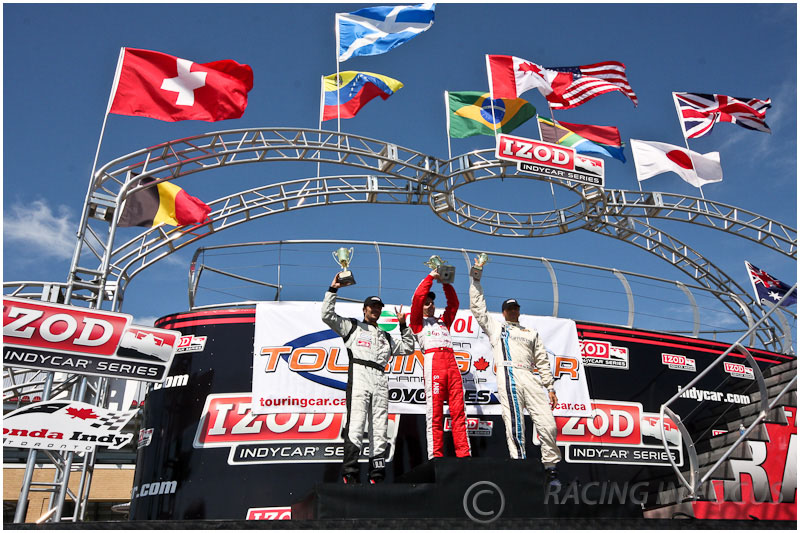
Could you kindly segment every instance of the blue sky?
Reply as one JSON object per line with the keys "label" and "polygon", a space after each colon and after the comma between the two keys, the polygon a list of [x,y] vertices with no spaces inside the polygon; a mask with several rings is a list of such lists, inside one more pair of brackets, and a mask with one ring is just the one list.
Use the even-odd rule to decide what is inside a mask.
{"label": "blue sky", "polygon": [[[717,124],[712,134],[689,143],[698,152],[720,151],[724,181],[704,187],[705,197],[764,215],[797,228],[797,14],[795,4],[468,4],[438,3],[433,28],[387,54],[349,59],[340,69],[383,73],[406,84],[387,101],[373,100],[353,119],[342,121],[342,131],[385,141],[442,158],[447,158],[443,90],[487,90],[484,54],[511,54],[548,66],[572,66],[613,59],[626,63],[628,78],[640,101],[637,108],[620,93],[608,93],[570,110],[555,112],[555,118],[569,122],[617,126],[626,144],[632,138],[684,145],[671,94],[675,90],[773,99],[767,118],[772,135],[750,131],[731,124]],[[254,68],[254,86],[243,118],[213,123],[194,121],[167,123],[146,118],[109,115],[98,164],[161,142],[226,129],[285,126],[314,129],[318,127],[320,76],[335,73],[334,14],[375,4],[7,4],[3,4],[3,280],[66,280],[78,223],[120,47],[151,49],[199,62],[233,59]],[[264,218],[201,241],[198,245],[281,239],[357,239],[470,248],[534,255],[647,273],[688,283],[693,281],[664,261],[620,241],[582,230],[554,237],[515,239],[484,236],[448,225],[423,205],[317,207]],[[796,278],[796,261],[749,241],[684,223],[663,221],[655,224],[699,251],[749,291],[742,260],[747,259],[792,285]],[[193,248],[171,256],[134,279],[127,292],[123,310],[142,320],[187,309],[186,277]],[[266,183],[308,177],[309,167],[255,164],[202,173],[175,183],[206,201]],[[465,199],[511,211],[551,210],[554,201],[546,185],[508,180],[482,184],[464,192]],[[629,147],[627,164],[606,159],[606,188],[638,190]],[[698,196],[698,190],[669,173],[642,182],[643,189]],[[290,296],[299,299],[318,299],[335,270],[332,260],[325,260],[330,270]],[[493,147],[492,137],[452,139],[453,155]],[[490,291],[498,297],[519,291],[519,279],[496,280]],[[544,98],[532,91],[523,95],[545,116],[549,116]],[[517,136],[539,138],[534,120],[514,131]],[[408,299],[420,271],[408,274]],[[587,304],[602,310],[604,301],[587,295]],[[526,310],[547,314],[549,303]],[[466,303],[466,280],[457,289]],[[322,127],[335,130],[335,120]]]}

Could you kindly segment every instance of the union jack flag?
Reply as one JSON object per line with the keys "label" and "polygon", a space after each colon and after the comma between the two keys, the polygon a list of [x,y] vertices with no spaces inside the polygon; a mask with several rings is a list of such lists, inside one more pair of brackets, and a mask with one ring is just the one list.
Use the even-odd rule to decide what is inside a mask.
{"label": "union jack flag", "polygon": [[555,91],[547,96],[551,109],[566,109],[573,108],[599,95],[613,91],[619,91],[626,95],[634,104],[638,106],[638,99],[628,82],[624,64],[616,61],[608,61],[594,64],[572,67],[546,67],[551,71],[568,73],[572,75],[572,81],[566,88]]}
{"label": "union jack flag", "polygon": [[717,122],[728,122],[736,124],[748,129],[771,133],[770,129],[765,122],[766,111],[771,107],[771,99],[764,100],[753,98],[738,98],[714,94],[673,92],[673,96],[685,138],[697,138],[711,132],[713,125]]}
{"label": "union jack flag", "polygon": [[[785,283],[771,276],[764,271],[746,261],[744,262],[757,299],[761,303],[768,303],[777,304],[785,294],[793,289]],[[783,302],[782,306],[788,306],[797,303],[796,290]]]}

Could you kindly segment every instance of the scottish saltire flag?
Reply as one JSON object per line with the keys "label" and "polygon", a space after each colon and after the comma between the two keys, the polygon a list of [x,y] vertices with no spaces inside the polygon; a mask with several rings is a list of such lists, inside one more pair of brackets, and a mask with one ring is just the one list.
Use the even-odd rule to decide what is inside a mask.
{"label": "scottish saltire flag", "polygon": [[571,147],[581,154],[592,154],[615,158],[621,161],[626,162],[621,141],[617,128],[606,126],[597,126],[573,124],[556,122],[540,117],[538,118],[541,141]]}
{"label": "scottish saltire flag", "polygon": [[727,122],[737,124],[745,128],[763,132],[772,133],[765,121],[766,112],[771,106],[771,99],[762,100],[755,98],[738,98],[715,94],[673,92],[673,96],[685,138],[697,138],[710,133],[715,123],[720,122]]}
{"label": "scottish saltire flag", "polygon": [[355,56],[365,56],[382,54],[404,43],[430,28],[434,21],[435,4],[427,3],[410,6],[382,6],[366,8],[350,13],[336,13],[336,29],[338,48],[338,61],[343,62]]}
{"label": "scottish saltire flag", "polygon": [[[373,99],[378,96],[385,100],[399,89],[403,87],[403,83],[387,76],[367,72],[349,71],[340,72],[338,83],[336,74],[323,77],[323,87],[324,93],[323,102],[322,121],[338,118],[353,118],[363,106]],[[337,106],[339,106],[339,111],[337,114]]]}
{"label": "scottish saltire flag", "polygon": [[[768,303],[777,304],[791,288],[785,283],[771,276],[764,271],[746,261],[745,264],[754,292],[759,303]],[[797,303],[796,291],[793,291],[791,295],[784,301],[782,306],[786,307]]]}

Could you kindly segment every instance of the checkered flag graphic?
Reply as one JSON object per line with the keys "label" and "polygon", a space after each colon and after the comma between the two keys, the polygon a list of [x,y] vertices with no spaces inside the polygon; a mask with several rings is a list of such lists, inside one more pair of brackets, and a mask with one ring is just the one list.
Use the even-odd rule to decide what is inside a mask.
{"label": "checkered flag graphic", "polygon": [[89,425],[94,428],[103,429],[109,432],[121,431],[135,413],[135,411],[129,411],[127,412],[110,413],[108,414],[99,416]]}

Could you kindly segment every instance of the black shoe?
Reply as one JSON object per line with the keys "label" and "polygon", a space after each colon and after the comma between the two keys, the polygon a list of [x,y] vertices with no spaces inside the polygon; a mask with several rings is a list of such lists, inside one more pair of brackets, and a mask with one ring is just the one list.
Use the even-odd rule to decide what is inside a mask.
{"label": "black shoe", "polygon": [[561,488],[561,483],[558,477],[558,473],[555,467],[546,467],[545,470],[545,475],[547,484],[552,488],[557,490]]}
{"label": "black shoe", "polygon": [[353,474],[347,474],[343,476],[343,483],[346,484],[360,484],[360,479],[359,481],[358,477]]}
{"label": "black shoe", "polygon": [[382,478],[371,478],[368,482],[372,485],[379,484],[384,482],[384,479]]}

